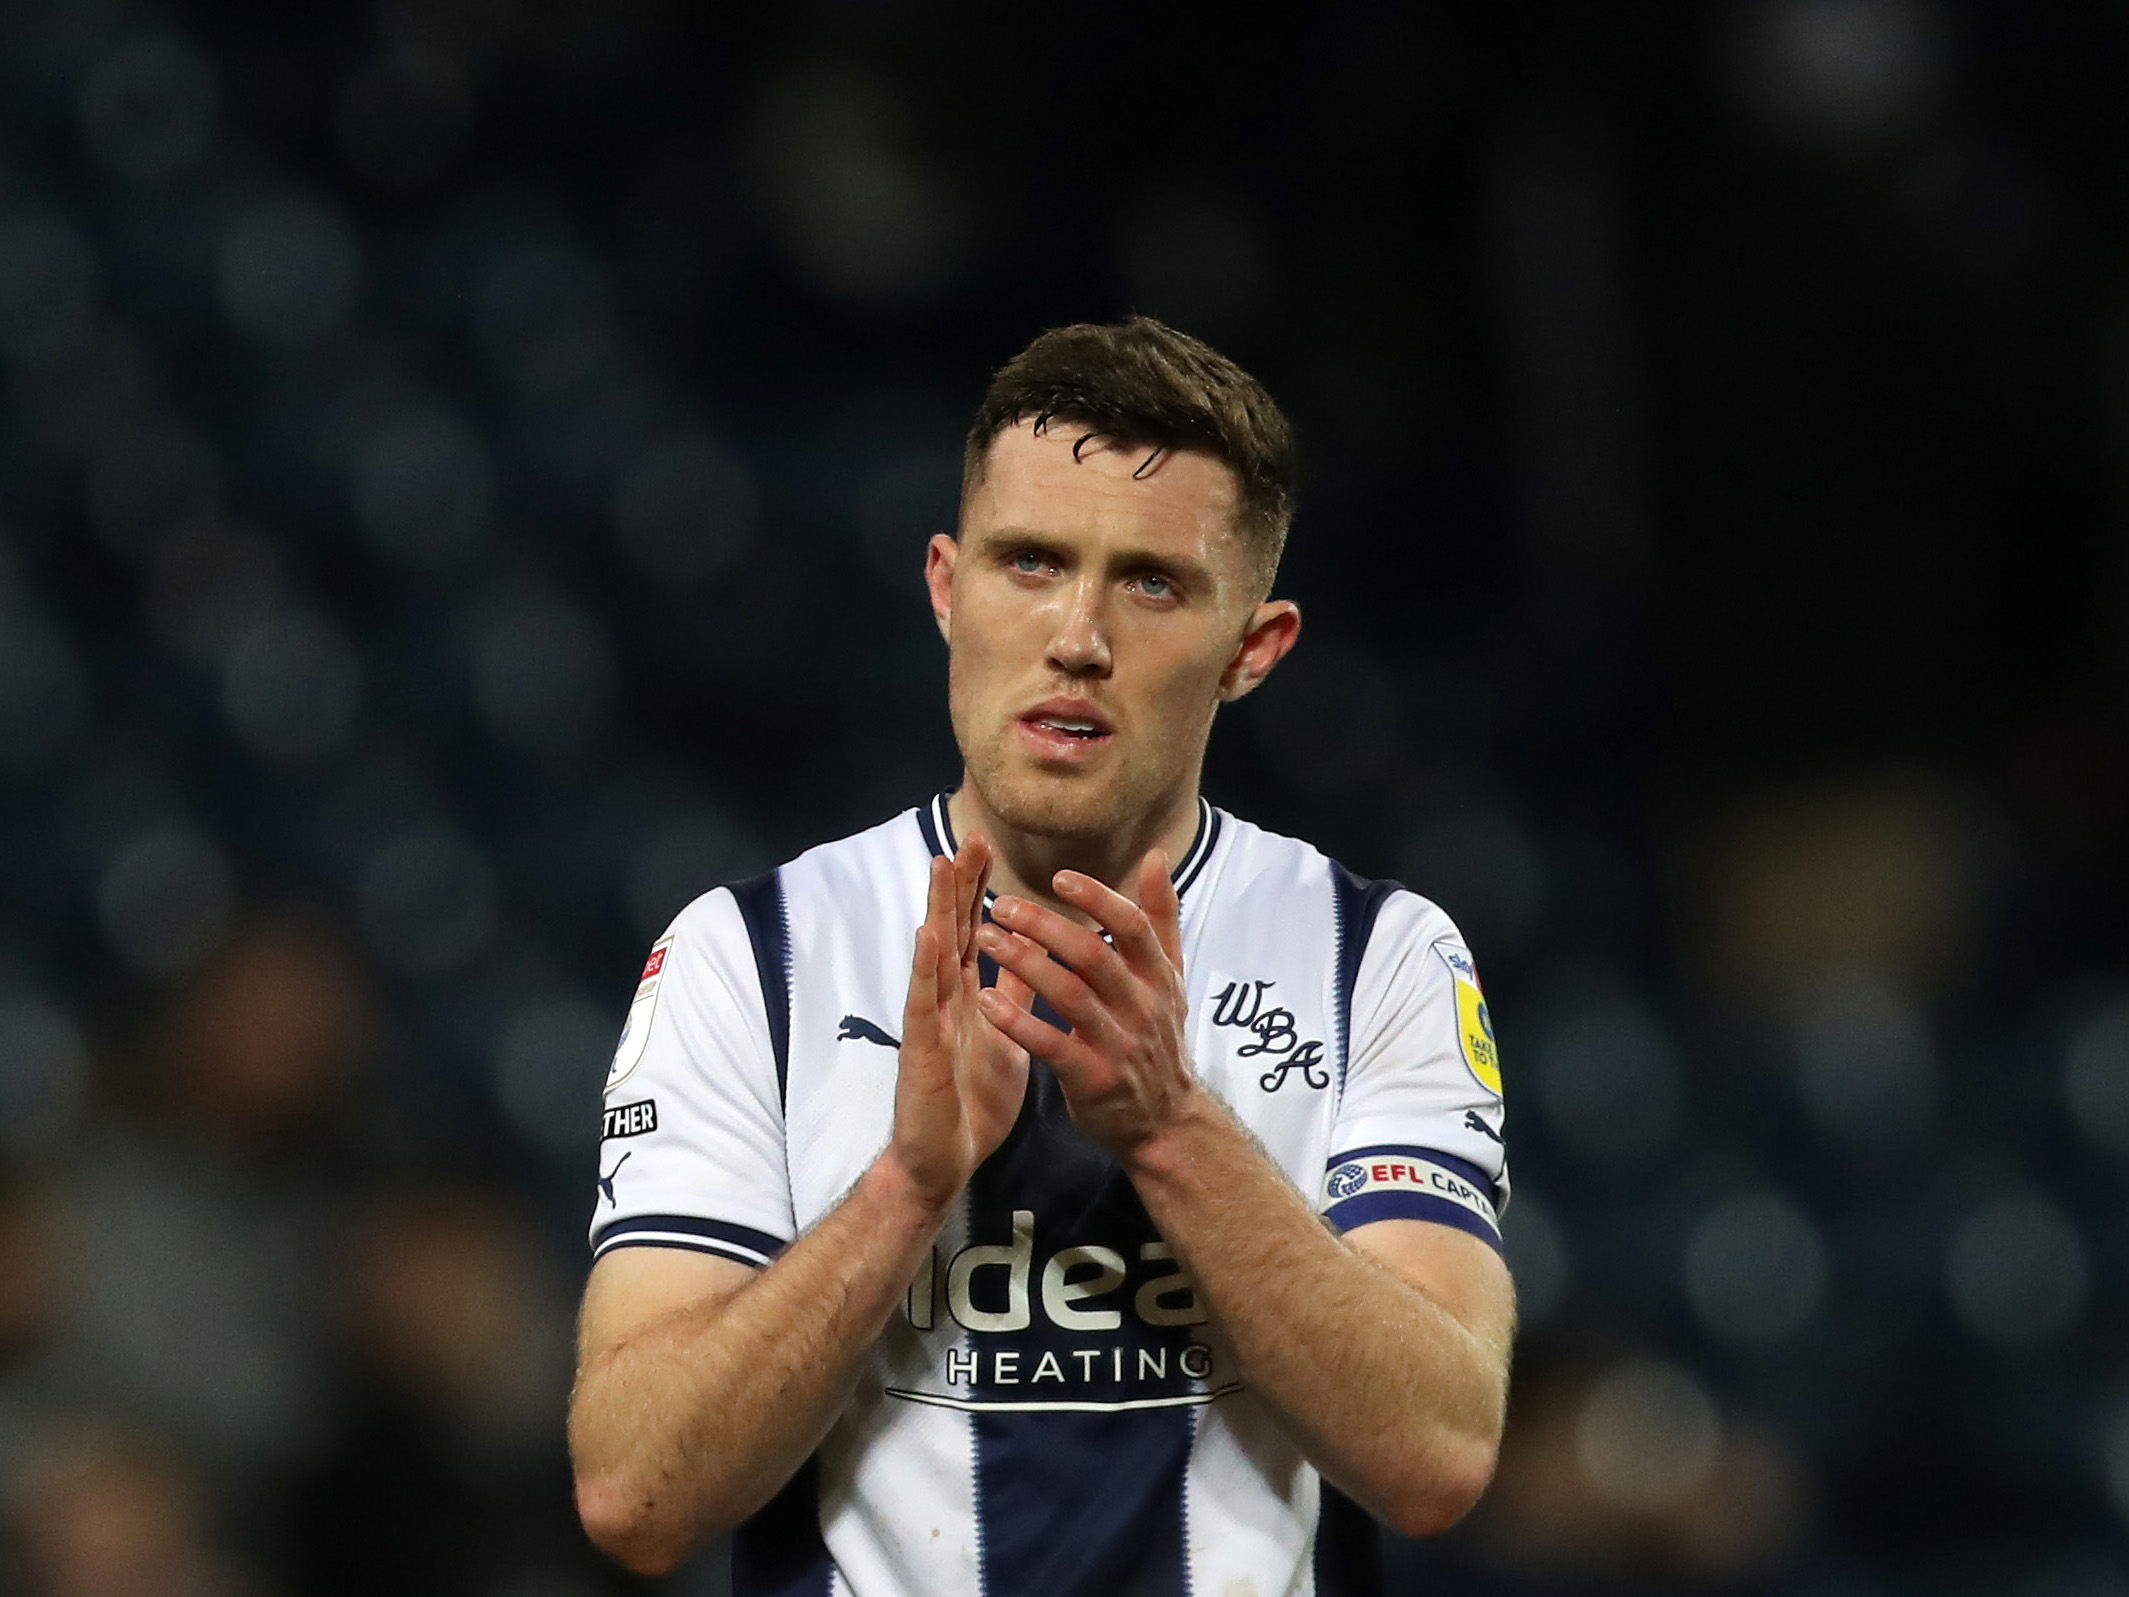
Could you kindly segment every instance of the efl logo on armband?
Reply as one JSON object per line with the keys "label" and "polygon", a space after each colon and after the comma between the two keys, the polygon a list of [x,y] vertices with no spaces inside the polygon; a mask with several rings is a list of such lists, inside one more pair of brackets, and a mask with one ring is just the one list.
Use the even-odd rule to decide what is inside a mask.
{"label": "efl logo on armband", "polygon": [[1324,1184],[1325,1203],[1333,1205],[1380,1193],[1407,1193],[1424,1195],[1452,1203],[1480,1217],[1490,1226],[1498,1227],[1498,1219],[1491,1196],[1451,1169],[1415,1154],[1400,1151],[1371,1154],[1339,1163],[1328,1171]]}

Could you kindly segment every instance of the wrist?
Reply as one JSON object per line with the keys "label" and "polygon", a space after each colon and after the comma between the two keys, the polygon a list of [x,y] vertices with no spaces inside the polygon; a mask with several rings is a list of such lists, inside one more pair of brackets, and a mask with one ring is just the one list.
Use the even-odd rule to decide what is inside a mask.
{"label": "wrist", "polygon": [[913,1170],[891,1142],[861,1178],[860,1184],[883,1209],[890,1222],[904,1221],[928,1237],[937,1231],[960,1194],[959,1185],[949,1189],[934,1179],[921,1178]]}
{"label": "wrist", "polygon": [[1234,1122],[1218,1099],[1196,1082],[1174,1102],[1168,1114],[1140,1140],[1119,1155],[1130,1175],[1158,1182],[1171,1182],[1185,1177],[1215,1149],[1222,1134],[1235,1135]]}

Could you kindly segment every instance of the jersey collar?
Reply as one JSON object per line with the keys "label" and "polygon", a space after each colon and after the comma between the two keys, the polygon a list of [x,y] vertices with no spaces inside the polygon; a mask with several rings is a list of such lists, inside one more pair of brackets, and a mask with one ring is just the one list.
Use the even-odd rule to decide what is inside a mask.
{"label": "jersey collar", "polygon": [[[1222,814],[1201,796],[1199,802],[1199,823],[1189,848],[1172,869],[1171,878],[1179,899],[1202,873],[1218,840],[1222,827]],[[951,790],[944,790],[914,813],[930,852],[936,856],[953,857],[958,848],[948,808]],[[995,898],[995,893],[986,892],[986,901]]]}

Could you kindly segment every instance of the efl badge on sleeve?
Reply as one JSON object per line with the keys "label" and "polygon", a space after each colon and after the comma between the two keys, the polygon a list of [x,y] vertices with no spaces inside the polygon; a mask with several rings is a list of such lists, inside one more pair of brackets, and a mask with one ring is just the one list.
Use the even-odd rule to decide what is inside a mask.
{"label": "efl badge on sleeve", "polygon": [[612,1063],[606,1085],[609,1090],[626,1078],[640,1062],[646,1047],[655,1015],[663,972],[673,935],[667,934],[653,946],[632,1002]]}
{"label": "efl badge on sleeve", "polygon": [[1433,946],[1450,971],[1455,998],[1458,1039],[1465,1062],[1479,1082],[1497,1096],[1503,1092],[1499,1056],[1491,1016],[1469,953],[1454,944],[1443,941]]}

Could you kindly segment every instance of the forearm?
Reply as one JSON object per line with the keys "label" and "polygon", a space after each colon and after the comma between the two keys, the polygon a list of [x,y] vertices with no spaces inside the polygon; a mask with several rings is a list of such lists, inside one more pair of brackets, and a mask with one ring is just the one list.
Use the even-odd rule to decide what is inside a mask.
{"label": "forearm", "polygon": [[920,1197],[892,1156],[881,1156],[839,1205],[768,1267],[729,1296],[676,1309],[584,1360],[573,1397],[570,1432],[581,1506],[595,1540],[640,1572],[668,1569],[698,1542],[740,1522],[765,1503],[810,1455],[843,1407],[866,1355],[883,1330],[938,1229],[943,1211]]}
{"label": "forearm", "polygon": [[1503,1418],[1507,1355],[1505,1325],[1497,1338],[1471,1328],[1429,1293],[1337,1239],[1220,1104],[1202,1091],[1190,1097],[1170,1124],[1131,1153],[1126,1164],[1153,1220],[1190,1269],[1238,1357],[1246,1381],[1324,1474],[1378,1517],[1408,1533],[1444,1529],[1474,1501],[1490,1472]]}

